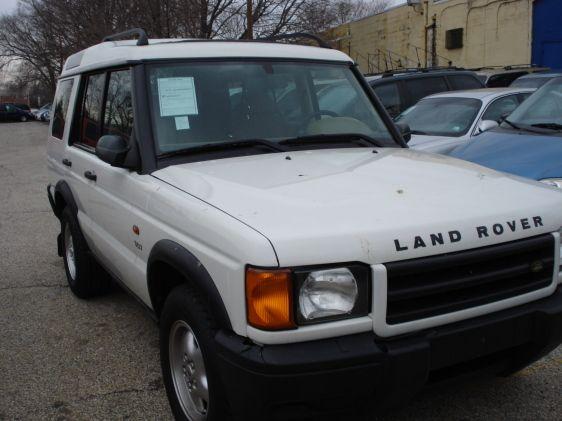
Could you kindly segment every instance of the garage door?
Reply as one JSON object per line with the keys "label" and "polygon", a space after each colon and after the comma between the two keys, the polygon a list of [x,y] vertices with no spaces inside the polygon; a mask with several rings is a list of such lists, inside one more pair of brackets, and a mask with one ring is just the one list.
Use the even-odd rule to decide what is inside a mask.
{"label": "garage door", "polygon": [[560,21],[562,14],[562,1],[558,0],[537,0],[534,2],[533,19],[532,63],[537,65],[560,69],[562,68],[562,28]]}

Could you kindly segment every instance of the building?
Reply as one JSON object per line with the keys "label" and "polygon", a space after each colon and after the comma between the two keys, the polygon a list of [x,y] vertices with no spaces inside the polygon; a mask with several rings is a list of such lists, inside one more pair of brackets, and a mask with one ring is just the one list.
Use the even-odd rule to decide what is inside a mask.
{"label": "building", "polygon": [[374,73],[397,68],[443,66],[451,65],[468,68],[530,64],[562,68],[562,0],[409,0],[413,5],[403,5],[392,8],[383,13],[345,24],[327,31],[325,35],[339,49],[349,54],[357,61],[364,72]]}

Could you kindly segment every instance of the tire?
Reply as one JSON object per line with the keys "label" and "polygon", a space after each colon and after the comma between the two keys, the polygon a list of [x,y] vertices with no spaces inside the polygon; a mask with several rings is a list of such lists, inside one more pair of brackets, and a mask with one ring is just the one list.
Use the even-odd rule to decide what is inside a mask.
{"label": "tire", "polygon": [[20,121],[23,122],[27,122],[27,120],[28,120],[26,116],[22,115],[20,118]]}
{"label": "tire", "polygon": [[217,421],[226,419],[226,413],[221,382],[214,363],[215,355],[214,334],[216,330],[216,325],[198,294],[186,283],[175,288],[169,295],[165,302],[160,321],[160,357],[164,383],[172,411],[176,420],[187,421]]}
{"label": "tire", "polygon": [[63,246],[63,257],[65,270],[69,287],[74,294],[78,297],[84,299],[104,294],[110,289],[111,280],[109,276],[99,265],[90,254],[89,249],[81,231],[77,220],[70,208],[66,207],[61,216],[61,227]]}

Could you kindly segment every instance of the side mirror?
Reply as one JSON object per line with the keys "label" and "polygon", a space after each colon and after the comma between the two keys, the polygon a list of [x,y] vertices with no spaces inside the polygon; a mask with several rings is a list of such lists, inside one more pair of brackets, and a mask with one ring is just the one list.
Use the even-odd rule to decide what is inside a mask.
{"label": "side mirror", "polygon": [[409,125],[406,123],[400,122],[396,122],[398,123],[395,123],[398,130],[402,136],[405,142],[408,143],[411,139],[412,134]]}
{"label": "side mirror", "polygon": [[108,163],[112,166],[119,167],[124,167],[125,160],[130,148],[128,144],[123,137],[116,135],[104,135],[99,140],[96,146],[95,153],[101,160]]}
{"label": "side mirror", "polygon": [[490,120],[482,120],[478,125],[477,130],[477,134],[480,134],[491,129],[498,127],[499,125],[496,121]]}

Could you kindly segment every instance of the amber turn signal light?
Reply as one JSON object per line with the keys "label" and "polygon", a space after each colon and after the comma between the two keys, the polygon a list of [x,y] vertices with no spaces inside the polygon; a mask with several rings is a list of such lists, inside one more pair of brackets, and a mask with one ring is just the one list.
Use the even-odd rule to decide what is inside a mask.
{"label": "amber turn signal light", "polygon": [[290,270],[265,270],[253,268],[247,268],[246,273],[246,291],[247,315],[249,324],[254,327],[265,330],[276,330],[291,329],[296,327],[294,320],[292,307],[292,282]]}

